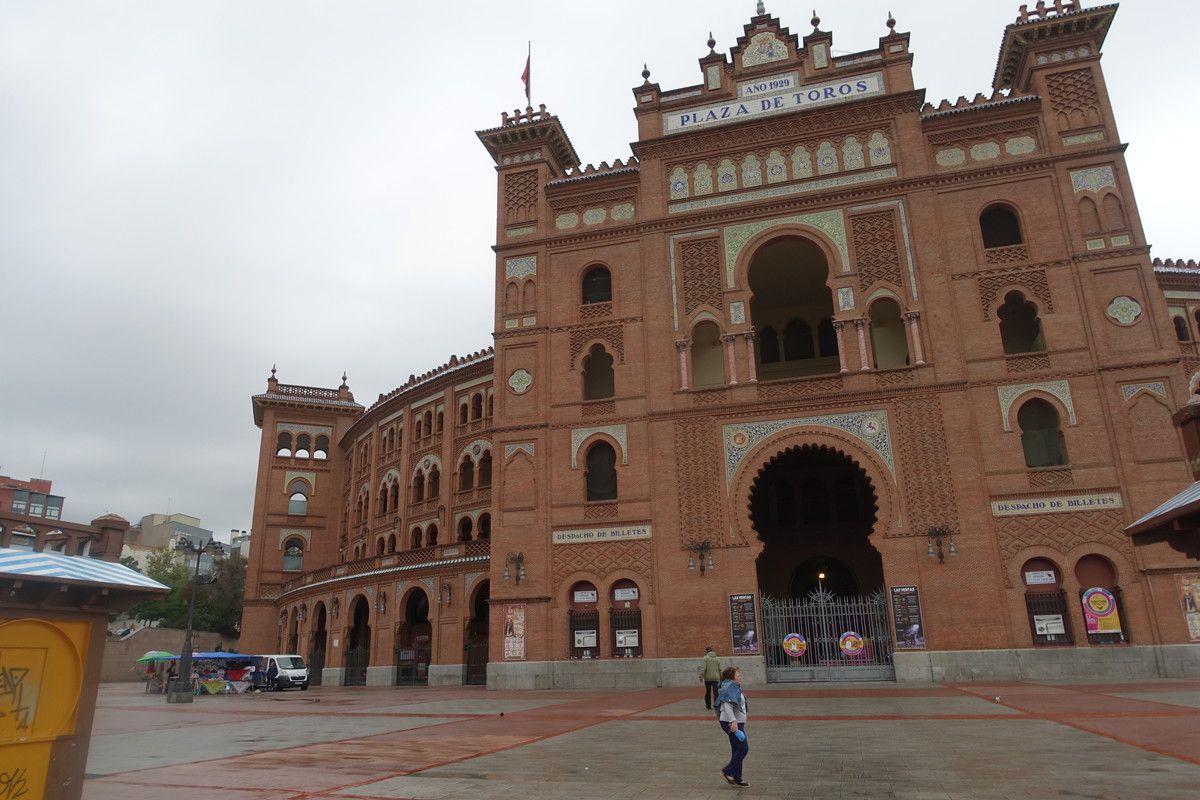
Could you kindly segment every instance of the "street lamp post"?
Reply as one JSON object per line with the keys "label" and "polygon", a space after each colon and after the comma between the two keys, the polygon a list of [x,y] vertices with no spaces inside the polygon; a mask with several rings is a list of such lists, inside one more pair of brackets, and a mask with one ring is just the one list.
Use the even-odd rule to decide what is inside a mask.
{"label": "street lamp post", "polygon": [[191,585],[185,638],[180,656],[178,673],[168,690],[167,699],[168,703],[193,703],[193,696],[190,682],[193,647],[193,622],[196,588],[199,579],[201,556],[206,552],[214,555],[222,555],[224,551],[221,543],[211,539],[203,543],[193,543],[187,536],[181,536],[176,542],[174,551],[182,553],[194,553],[196,557],[195,569]]}

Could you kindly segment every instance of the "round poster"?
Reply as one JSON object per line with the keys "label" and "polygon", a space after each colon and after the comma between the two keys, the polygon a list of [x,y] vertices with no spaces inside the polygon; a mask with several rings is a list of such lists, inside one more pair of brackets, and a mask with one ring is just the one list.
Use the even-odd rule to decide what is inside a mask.
{"label": "round poster", "polygon": [[789,633],[783,638],[782,643],[784,649],[791,658],[799,658],[805,654],[807,647],[806,639],[802,635],[795,633]]}
{"label": "round poster", "polygon": [[853,631],[848,631],[839,636],[839,647],[844,654],[851,657],[857,656],[862,654],[864,650],[865,644],[862,636]]}
{"label": "round poster", "polygon": [[1096,617],[1106,617],[1112,614],[1115,610],[1115,603],[1112,594],[1108,591],[1102,588],[1092,588],[1085,591],[1083,599],[1085,605]]}

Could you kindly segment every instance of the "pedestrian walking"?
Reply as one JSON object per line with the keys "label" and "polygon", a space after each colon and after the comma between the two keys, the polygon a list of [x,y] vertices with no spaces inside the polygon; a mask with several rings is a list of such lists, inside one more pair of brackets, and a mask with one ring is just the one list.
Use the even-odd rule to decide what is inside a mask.
{"label": "pedestrian walking", "polygon": [[719,659],[716,654],[713,647],[710,645],[705,648],[705,652],[700,669],[700,680],[705,687],[704,701],[707,709],[711,710],[713,701],[717,695],[721,678],[721,668]]}
{"label": "pedestrian walking", "polygon": [[749,751],[749,746],[746,731],[746,721],[748,709],[746,699],[742,689],[740,671],[736,666],[729,666],[722,672],[722,679],[716,701],[719,723],[723,731],[727,734],[731,748],[731,760],[721,771],[721,775],[727,783],[741,787],[749,787],[749,783],[744,781],[742,772],[743,762]]}

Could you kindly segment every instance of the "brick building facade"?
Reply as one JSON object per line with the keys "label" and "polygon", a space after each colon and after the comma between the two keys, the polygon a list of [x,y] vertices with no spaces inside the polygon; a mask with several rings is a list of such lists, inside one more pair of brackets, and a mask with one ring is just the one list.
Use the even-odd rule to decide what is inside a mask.
{"label": "brick building facade", "polygon": [[701,57],[699,84],[669,91],[646,79],[633,93],[639,136],[630,158],[582,168],[562,122],[542,108],[503,114],[500,126],[478,132],[498,170],[495,347],[421,375],[364,410],[348,391],[269,384],[253,405],[262,436],[243,636],[245,648],[306,653],[336,682],[486,681],[501,688],[694,682],[694,660],[710,642],[757,677],[784,680],[856,676],[906,679],[1194,673],[1200,669],[1179,587],[1200,568],[1194,549],[1139,545],[1123,528],[1191,480],[1172,414],[1196,387],[1200,273],[1192,264],[1150,261],[1099,59],[1116,6],[1081,8],[1069,2],[1022,15],[1005,29],[991,95],[931,105],[914,85],[909,40],[891,21],[875,47],[840,56],[817,18],[801,37],[760,8],[730,52]]}

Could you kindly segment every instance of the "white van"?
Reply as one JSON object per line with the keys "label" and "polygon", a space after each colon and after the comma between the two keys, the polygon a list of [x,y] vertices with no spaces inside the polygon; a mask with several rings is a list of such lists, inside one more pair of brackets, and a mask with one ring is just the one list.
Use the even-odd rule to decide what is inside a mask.
{"label": "white van", "polygon": [[309,674],[307,665],[301,656],[293,654],[275,654],[259,656],[255,659],[256,672],[262,675],[262,688],[269,691],[281,690],[291,687],[298,687],[302,690],[307,690],[309,683]]}

